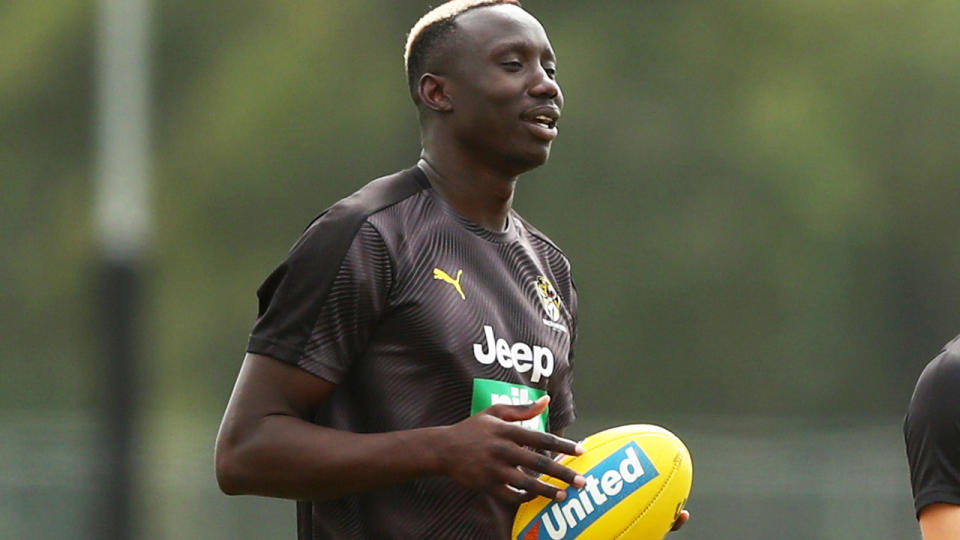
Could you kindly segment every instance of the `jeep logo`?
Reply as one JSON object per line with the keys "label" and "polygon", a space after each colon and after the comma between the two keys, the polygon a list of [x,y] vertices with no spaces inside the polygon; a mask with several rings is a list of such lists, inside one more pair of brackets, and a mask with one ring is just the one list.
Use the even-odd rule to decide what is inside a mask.
{"label": "jeep logo", "polygon": [[496,338],[492,327],[485,324],[483,328],[486,339],[486,344],[473,344],[473,351],[476,359],[480,364],[489,365],[496,361],[505,369],[513,369],[520,373],[531,372],[530,378],[531,382],[536,383],[543,377],[548,377],[552,375],[554,368],[554,357],[552,352],[549,348],[540,346],[531,346],[522,342],[518,342],[511,345],[501,338]]}

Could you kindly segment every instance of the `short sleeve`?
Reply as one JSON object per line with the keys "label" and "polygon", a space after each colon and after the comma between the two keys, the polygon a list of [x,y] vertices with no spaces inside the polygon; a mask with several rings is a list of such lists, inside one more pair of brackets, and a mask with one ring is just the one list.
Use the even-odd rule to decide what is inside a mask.
{"label": "short sleeve", "polygon": [[960,504],[960,355],[958,349],[960,341],[955,340],[947,346],[942,354],[928,364],[919,378],[908,408],[904,423],[904,433],[915,507],[917,514],[926,506],[936,503]]}
{"label": "short sleeve", "polygon": [[[336,233],[316,226],[309,229],[283,262],[258,289],[259,314],[248,343],[248,352],[266,355],[300,367],[331,382],[339,383],[357,357],[363,354],[370,336],[386,305],[392,283],[391,259],[382,238],[373,226],[364,221],[351,240],[337,242]],[[337,248],[345,245],[347,250],[338,257]]]}

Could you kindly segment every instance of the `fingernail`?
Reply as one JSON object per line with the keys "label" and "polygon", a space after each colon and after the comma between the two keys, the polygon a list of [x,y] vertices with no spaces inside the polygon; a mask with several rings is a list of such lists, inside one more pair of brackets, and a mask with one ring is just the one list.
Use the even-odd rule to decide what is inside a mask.
{"label": "fingernail", "polygon": [[566,492],[564,491],[557,491],[556,493],[555,500],[559,502],[565,500],[566,498]]}
{"label": "fingernail", "polygon": [[586,480],[584,476],[580,475],[576,475],[573,481],[573,485],[578,488],[582,488],[586,484]]}
{"label": "fingernail", "polygon": [[585,448],[579,443],[577,443],[575,449],[576,454],[579,455],[583,454],[585,452]]}

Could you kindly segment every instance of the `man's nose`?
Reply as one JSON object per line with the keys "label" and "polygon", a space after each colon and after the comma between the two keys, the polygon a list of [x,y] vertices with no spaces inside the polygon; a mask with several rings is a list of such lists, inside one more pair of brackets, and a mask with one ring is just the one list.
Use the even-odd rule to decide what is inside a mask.
{"label": "man's nose", "polygon": [[530,94],[537,97],[542,97],[555,98],[560,95],[560,87],[556,80],[549,75],[545,69],[541,68],[536,75],[537,79],[531,87],[530,90]]}

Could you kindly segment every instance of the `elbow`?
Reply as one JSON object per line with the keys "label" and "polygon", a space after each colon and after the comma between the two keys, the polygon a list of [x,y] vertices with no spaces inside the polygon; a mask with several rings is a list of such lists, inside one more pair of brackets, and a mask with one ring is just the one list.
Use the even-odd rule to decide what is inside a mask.
{"label": "elbow", "polygon": [[216,479],[219,487],[222,492],[227,495],[238,495],[247,493],[243,487],[245,483],[242,474],[243,467],[241,466],[236,452],[220,441],[218,441],[215,452],[215,469]]}

